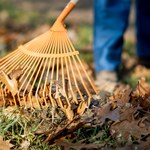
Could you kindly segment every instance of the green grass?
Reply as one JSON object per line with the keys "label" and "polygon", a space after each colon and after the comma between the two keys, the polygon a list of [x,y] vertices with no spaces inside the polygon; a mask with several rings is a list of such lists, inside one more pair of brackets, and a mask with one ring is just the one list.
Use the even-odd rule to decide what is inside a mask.
{"label": "green grass", "polygon": [[[59,150],[63,149],[59,146],[55,145],[48,145],[50,144],[44,142],[45,138],[46,138],[45,134],[36,135],[35,132],[39,129],[46,129],[50,128],[51,124],[51,122],[47,122],[47,120],[51,117],[47,115],[49,111],[47,111],[46,116],[43,114],[45,114],[45,110],[28,110],[16,109],[12,111],[11,110],[10,108],[6,110],[2,108],[1,110],[0,108],[0,136],[1,136],[6,140],[10,140],[10,143],[14,145],[15,146],[11,149],[21,149],[21,147],[22,143],[27,142],[31,145],[28,148],[28,150],[35,150],[33,149],[42,150],[50,150],[48,149],[55,150]],[[93,127],[89,128],[85,128],[85,127],[79,129],[75,132],[72,134],[75,139],[71,142],[76,143],[83,141],[83,143],[87,143],[87,144],[91,143],[100,144],[105,144],[109,147],[116,148],[117,146],[116,140],[112,138],[110,134],[109,127],[106,122],[106,124],[100,127],[100,126]],[[54,124],[58,124],[62,120],[57,120]],[[48,123],[44,126],[43,127],[43,122]],[[44,115],[45,117],[41,117]],[[65,139],[68,140],[69,143],[69,139]]]}
{"label": "green grass", "polygon": [[111,147],[116,148],[117,146],[117,144],[115,140],[110,134],[110,130],[108,125],[107,124],[107,123],[101,127],[99,126],[91,128],[83,128],[78,130],[77,133],[77,138],[76,142],[81,142],[79,141],[85,139],[83,140],[87,143],[91,143],[100,144],[104,143],[108,146],[106,147]]}
{"label": "green grass", "polygon": [[77,34],[78,38],[78,39],[76,43],[75,42],[75,46],[78,50],[78,48],[85,48],[88,46],[86,45],[91,45],[92,44],[92,40],[93,30],[91,25],[87,24],[82,24],[80,25],[79,26],[77,31],[78,35]]}
{"label": "green grass", "polygon": [[49,143],[44,143],[45,136],[41,134],[40,136],[35,135],[35,132],[41,124],[41,118],[39,118],[38,119],[37,114],[42,112],[37,111],[29,112],[22,114],[22,110],[17,109],[12,112],[8,113],[3,109],[1,109],[0,112],[0,137],[1,135],[4,139],[5,140],[10,140],[10,143],[14,145],[13,149],[17,149],[21,148],[21,144],[25,141],[29,142],[30,143],[29,150],[35,149],[44,150],[48,150],[50,149],[50,145],[47,144]]}
{"label": "green grass", "polygon": [[0,3],[0,11],[7,11],[7,12],[9,16],[10,19],[11,17],[11,20],[16,20],[21,19],[22,10],[17,7],[11,3],[9,2],[11,1],[5,0],[1,0]]}

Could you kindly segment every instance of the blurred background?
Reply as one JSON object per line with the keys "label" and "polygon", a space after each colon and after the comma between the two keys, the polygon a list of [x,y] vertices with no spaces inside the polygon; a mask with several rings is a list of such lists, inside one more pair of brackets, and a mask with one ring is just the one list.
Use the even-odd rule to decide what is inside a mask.
{"label": "blurred background", "polygon": [[[48,30],[64,7],[65,7],[69,0],[21,0],[23,1],[17,0],[0,0],[0,57],[2,57],[12,50],[16,49],[19,45],[25,43],[30,40],[42,33]],[[92,46],[93,36],[93,6],[94,0],[81,0],[73,11],[66,20],[67,30],[68,28],[68,33],[76,49],[80,51],[80,57],[81,57],[90,64],[90,66],[94,71],[93,60]],[[129,72],[126,70],[130,70],[135,65],[136,61],[135,46],[136,42],[135,35],[135,21],[134,0],[132,6],[130,15],[129,20],[129,25],[127,30],[125,36],[124,52],[122,56],[123,64],[122,68],[125,68],[125,72]]]}

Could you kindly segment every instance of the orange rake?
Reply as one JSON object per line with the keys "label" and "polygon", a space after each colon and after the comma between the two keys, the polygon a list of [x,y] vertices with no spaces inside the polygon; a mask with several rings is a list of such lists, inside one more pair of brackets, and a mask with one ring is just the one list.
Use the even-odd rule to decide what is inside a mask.
{"label": "orange rake", "polygon": [[93,93],[96,93],[96,90],[91,79],[88,75],[85,69],[84,63],[80,60],[79,56],[79,52],[75,50],[67,34],[67,30],[65,29],[64,20],[75,6],[78,0],[71,0],[62,12],[53,25],[50,30],[27,43],[18,47],[17,49],[1,59],[0,60],[0,101],[3,101],[5,106],[10,105],[30,107],[37,108],[42,108],[51,105],[53,109],[60,107],[67,115],[68,119],[72,119],[74,116],[73,105],[77,109],[77,113],[81,115],[84,111],[90,104],[90,100]]}

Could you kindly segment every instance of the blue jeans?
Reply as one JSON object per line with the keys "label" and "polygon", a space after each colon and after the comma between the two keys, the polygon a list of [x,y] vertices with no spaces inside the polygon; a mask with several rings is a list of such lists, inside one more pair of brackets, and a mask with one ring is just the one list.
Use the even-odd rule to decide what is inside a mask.
{"label": "blue jeans", "polygon": [[[123,44],[123,36],[126,29],[128,25],[128,18],[130,10],[131,0],[95,0],[94,7],[94,52],[95,66],[96,72],[102,71],[105,70],[110,71],[116,71],[121,63],[121,56]],[[136,16],[137,38],[137,55],[140,57],[150,57],[150,0],[136,0]]]}

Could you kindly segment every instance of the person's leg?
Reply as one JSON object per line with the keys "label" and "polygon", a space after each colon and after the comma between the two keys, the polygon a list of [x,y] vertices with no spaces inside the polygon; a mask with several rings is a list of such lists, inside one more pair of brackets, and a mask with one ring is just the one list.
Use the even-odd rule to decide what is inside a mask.
{"label": "person's leg", "polygon": [[103,70],[110,71],[114,71],[117,69],[121,62],[121,55],[123,43],[123,35],[128,24],[128,19],[131,1],[129,0],[95,0],[94,5],[94,50],[95,68],[96,72],[105,71]]}
{"label": "person's leg", "polygon": [[140,63],[147,66],[148,64],[150,68],[150,0],[137,0],[136,3],[136,17],[137,33],[137,54],[139,58]]}

